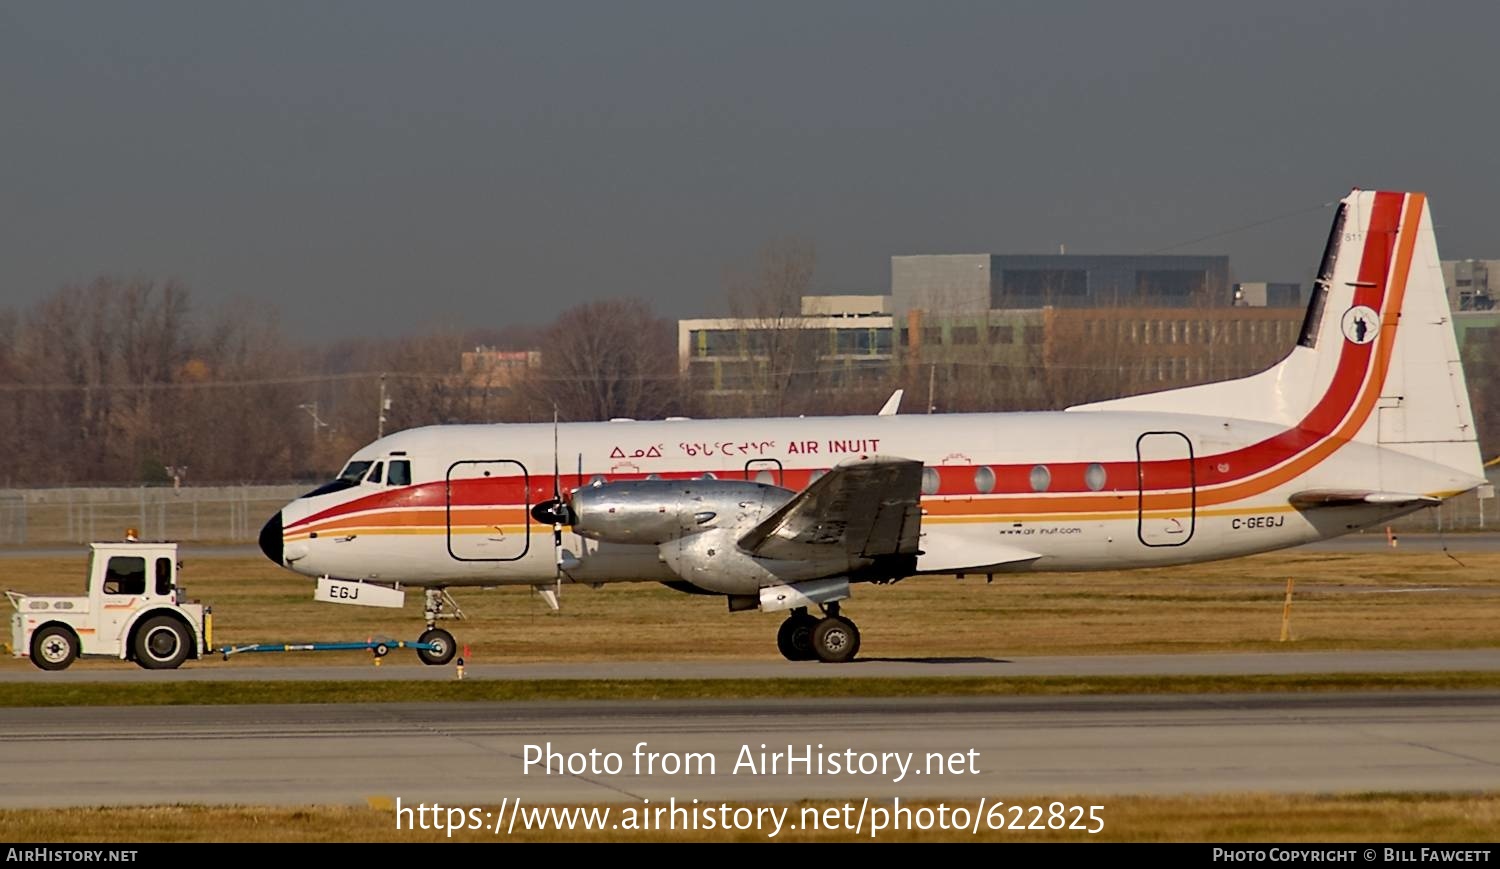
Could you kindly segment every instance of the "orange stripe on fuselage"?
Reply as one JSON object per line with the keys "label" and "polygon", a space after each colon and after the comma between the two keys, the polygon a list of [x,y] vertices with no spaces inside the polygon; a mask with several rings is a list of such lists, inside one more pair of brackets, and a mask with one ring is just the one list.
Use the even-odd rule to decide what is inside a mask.
{"label": "orange stripe on fuselage", "polygon": [[481,527],[526,525],[530,519],[523,507],[496,506],[491,508],[455,508],[451,512],[441,509],[395,510],[375,511],[340,517],[302,527],[286,533],[285,540],[299,539],[315,533],[320,535],[356,529],[368,530],[373,527],[401,528],[406,527],[446,527],[451,521],[454,526]]}

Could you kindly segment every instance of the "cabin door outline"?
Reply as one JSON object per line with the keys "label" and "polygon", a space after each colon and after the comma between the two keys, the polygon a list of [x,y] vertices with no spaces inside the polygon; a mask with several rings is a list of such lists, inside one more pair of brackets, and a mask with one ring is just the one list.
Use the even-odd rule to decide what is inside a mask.
{"label": "cabin door outline", "polygon": [[[448,467],[445,477],[445,538],[448,551],[453,560],[467,562],[507,562],[522,560],[529,551],[531,519],[529,473],[521,462],[511,459],[471,459],[454,462]],[[507,492],[515,492],[518,485],[521,499],[518,531],[508,520],[518,504],[505,503]]]}
{"label": "cabin door outline", "polygon": [[[744,470],[744,479],[776,486],[784,486],[784,469],[782,463],[777,459],[758,458],[747,461]],[[769,480],[759,479],[764,475],[769,475]]]}
{"label": "cabin door outline", "polygon": [[[1140,435],[1136,441],[1138,497],[1137,524],[1138,538],[1143,545],[1156,548],[1183,546],[1193,537],[1196,523],[1196,487],[1194,454],[1191,440],[1179,431],[1149,431]],[[1159,505],[1151,511],[1146,508],[1148,493],[1165,490],[1172,489],[1166,498],[1173,503],[1168,508],[1175,515],[1186,506],[1186,515],[1161,516]],[[1179,462],[1185,462],[1187,470],[1186,491],[1182,491]],[[1165,467],[1168,462],[1176,467],[1172,471]]]}

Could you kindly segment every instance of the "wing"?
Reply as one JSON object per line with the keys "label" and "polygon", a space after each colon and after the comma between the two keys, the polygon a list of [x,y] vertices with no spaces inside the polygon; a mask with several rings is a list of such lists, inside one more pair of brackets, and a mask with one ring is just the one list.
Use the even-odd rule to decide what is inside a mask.
{"label": "wing", "polygon": [[1300,510],[1324,507],[1356,506],[1360,505],[1403,506],[1419,507],[1440,504],[1442,499],[1427,495],[1366,490],[1308,490],[1291,495],[1289,500],[1292,506]]}
{"label": "wing", "polygon": [[876,558],[893,555],[915,555],[918,550],[920,525],[920,492],[923,464],[918,461],[883,456],[838,465],[741,537],[737,545],[757,557],[792,560],[823,560],[836,553],[855,558]]}

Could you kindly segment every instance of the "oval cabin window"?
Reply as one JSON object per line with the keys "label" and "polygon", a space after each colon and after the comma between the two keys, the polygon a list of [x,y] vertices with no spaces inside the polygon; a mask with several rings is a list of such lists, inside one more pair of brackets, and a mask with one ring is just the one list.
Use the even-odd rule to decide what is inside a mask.
{"label": "oval cabin window", "polygon": [[1050,486],[1051,477],[1049,469],[1044,465],[1035,465],[1030,473],[1029,479],[1032,490],[1036,492],[1046,492]]}
{"label": "oval cabin window", "polygon": [[987,494],[993,492],[996,484],[996,476],[994,471],[988,466],[982,466],[975,471],[974,480],[975,486],[978,492],[982,494]]}
{"label": "oval cabin window", "polygon": [[924,468],[922,475],[922,481],[921,490],[923,494],[928,495],[936,494],[939,490],[941,481],[939,473],[935,468]]}
{"label": "oval cabin window", "polygon": [[1107,475],[1105,469],[1101,463],[1092,463],[1086,468],[1085,475],[1085,482],[1088,488],[1092,491],[1099,491],[1104,488],[1107,481]]}

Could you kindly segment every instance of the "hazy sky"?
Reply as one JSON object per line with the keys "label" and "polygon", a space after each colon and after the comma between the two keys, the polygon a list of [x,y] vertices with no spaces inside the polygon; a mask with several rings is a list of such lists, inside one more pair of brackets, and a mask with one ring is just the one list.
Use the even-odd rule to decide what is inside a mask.
{"label": "hazy sky", "polygon": [[59,286],[104,274],[182,279],[202,309],[237,295],[273,303],[296,336],[388,335],[423,327],[544,323],[568,305],[609,296],[641,295],[671,317],[723,311],[723,272],[777,236],[807,237],[818,249],[817,288],[832,291],[887,291],[890,255],[955,252],[1145,253],[1277,215],[1303,214],[1171,251],[1230,254],[1236,280],[1310,280],[1331,214],[1309,209],[1358,187],[1428,191],[1444,258],[1500,256],[1500,3],[828,2],[240,2],[4,2],[0,4],[0,303],[24,305]]}

